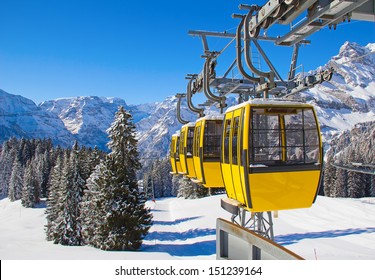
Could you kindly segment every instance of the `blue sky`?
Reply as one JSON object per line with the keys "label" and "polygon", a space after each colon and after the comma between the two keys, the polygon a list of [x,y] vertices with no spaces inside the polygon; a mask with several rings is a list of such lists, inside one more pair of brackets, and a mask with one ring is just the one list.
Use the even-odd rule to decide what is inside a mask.
{"label": "blue sky", "polygon": [[[231,17],[232,13],[239,13],[238,5],[245,2],[237,0],[144,1],[98,0],[85,1],[57,0],[0,0],[0,89],[32,99],[36,103],[46,100],[65,97],[94,95],[121,97],[131,104],[161,101],[167,97],[186,90],[185,74],[201,72],[204,60],[200,57],[203,51],[200,38],[188,36],[188,30],[224,31],[234,32],[239,20]],[[337,54],[341,45],[346,41],[352,41],[364,45],[370,42],[375,42],[375,23],[353,21],[348,24],[344,24],[334,31],[327,28],[310,37],[312,44],[301,48],[299,62],[308,71],[326,63],[330,57]],[[291,48],[274,46],[270,43],[261,43],[282,76],[286,76],[290,61]],[[233,43],[226,51],[227,58],[222,61],[218,60],[219,66],[225,69],[234,58],[235,47]],[[221,50],[229,41],[224,39],[210,38],[209,45],[212,50]],[[252,0],[247,4],[263,4],[267,1]]]}

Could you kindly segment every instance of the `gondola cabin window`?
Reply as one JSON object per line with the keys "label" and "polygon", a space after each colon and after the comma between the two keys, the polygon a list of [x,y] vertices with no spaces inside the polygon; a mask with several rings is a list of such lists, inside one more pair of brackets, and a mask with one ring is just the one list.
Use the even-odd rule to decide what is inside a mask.
{"label": "gondola cabin window", "polygon": [[229,144],[231,124],[231,119],[227,119],[225,122],[224,143],[224,163],[228,164],[230,163],[229,158]]}
{"label": "gondola cabin window", "polygon": [[170,146],[170,157],[173,158],[174,158],[175,154],[175,150],[174,150],[176,142],[175,138],[172,138]]}
{"label": "gondola cabin window", "polygon": [[193,149],[194,133],[194,127],[189,127],[187,133],[187,157],[192,157],[193,155]]}
{"label": "gondola cabin window", "polygon": [[320,139],[318,133],[317,125],[313,110],[310,108],[284,108],[280,107],[262,108],[252,108],[251,115],[249,144],[250,150],[249,156],[251,166],[261,166],[265,167],[272,166],[284,166],[297,165],[320,164]]}
{"label": "gondola cabin window", "polygon": [[237,147],[238,139],[239,121],[239,117],[235,117],[234,119],[233,128],[232,133],[233,131],[232,140],[232,164],[238,164]]}
{"label": "gondola cabin window", "polygon": [[220,159],[221,145],[222,122],[221,120],[207,120],[205,124],[204,141],[204,148],[203,146],[204,154],[204,159],[207,160],[212,160],[217,161]]}
{"label": "gondola cabin window", "polygon": [[180,137],[178,137],[176,141],[177,142],[176,145],[176,151],[175,156],[176,160],[179,160],[179,153],[180,141]]}
{"label": "gondola cabin window", "polygon": [[184,149],[185,135],[185,131],[181,131],[179,145],[179,149],[177,150],[179,153],[180,154],[184,154]]}
{"label": "gondola cabin window", "polygon": [[200,144],[201,130],[201,126],[197,126],[196,128],[195,126],[195,132],[193,148],[193,156],[198,157],[200,156],[199,149],[200,151]]}

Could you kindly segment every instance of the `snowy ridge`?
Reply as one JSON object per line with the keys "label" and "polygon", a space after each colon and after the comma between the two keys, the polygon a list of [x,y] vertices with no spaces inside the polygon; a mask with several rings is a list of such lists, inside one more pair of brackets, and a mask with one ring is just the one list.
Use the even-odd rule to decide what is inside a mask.
{"label": "snowy ridge", "polygon": [[327,142],[342,131],[350,129],[357,123],[375,120],[375,53],[374,55],[375,44],[369,44],[363,47],[355,43],[346,42],[340,49],[339,54],[335,56],[329,61],[325,67],[329,66],[333,66],[335,72],[330,82],[325,82],[301,94],[306,101],[315,105],[317,110],[319,120],[325,141]]}
{"label": "snowy ridge", "polygon": [[128,107],[124,100],[117,98],[104,98],[93,96],[89,97],[81,97],[52,100],[41,103],[39,106],[49,112],[56,114],[63,122],[67,130],[69,130],[77,139],[81,144],[93,147],[96,146],[101,149],[106,149],[105,145],[108,141],[106,130],[113,121],[115,113],[120,105],[128,109]]}
{"label": "snowy ridge", "polygon": [[51,138],[55,144],[59,144],[64,146],[71,145],[73,138],[71,134],[65,127],[63,122],[58,116],[39,107],[32,101],[19,95],[12,95],[0,89],[0,141],[3,142],[11,137],[23,138]]}
{"label": "snowy ridge", "polygon": [[[139,143],[139,151],[144,159],[152,159],[165,156],[169,148],[170,139],[174,133],[181,128],[181,126],[176,117],[176,110],[177,100],[174,96],[168,98],[162,102],[157,104],[152,114],[136,123],[138,143]],[[181,111],[182,118],[188,120],[193,120],[195,116],[184,107]]]}

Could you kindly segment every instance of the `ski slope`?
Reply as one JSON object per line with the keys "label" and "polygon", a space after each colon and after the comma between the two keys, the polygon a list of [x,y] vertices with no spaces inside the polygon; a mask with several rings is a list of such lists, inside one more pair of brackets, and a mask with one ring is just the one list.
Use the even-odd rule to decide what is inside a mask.
{"label": "ski slope", "polygon": [[[11,202],[7,199],[0,200],[0,259],[5,260],[152,260],[177,260],[181,259],[190,260],[216,260],[216,218],[230,219],[230,214],[220,208],[220,199],[226,195],[219,195],[195,200],[187,200],[180,198],[167,198],[159,199],[155,202],[149,201],[147,205],[151,208],[154,218],[154,224],[145,240],[141,251],[133,252],[112,252],[102,251],[88,246],[72,247],[57,245],[45,240],[44,226],[46,222],[43,205],[39,208],[29,209],[21,206],[20,201]],[[375,198],[350,199],[346,198],[329,198],[319,196],[313,207],[306,209],[279,211],[279,217],[274,219],[275,238],[277,242],[308,260],[375,260]]]}

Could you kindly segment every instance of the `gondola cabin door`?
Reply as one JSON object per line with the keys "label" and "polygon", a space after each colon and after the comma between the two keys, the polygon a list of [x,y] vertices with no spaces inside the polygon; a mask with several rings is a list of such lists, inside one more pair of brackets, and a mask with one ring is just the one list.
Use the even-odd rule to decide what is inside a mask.
{"label": "gondola cabin door", "polygon": [[171,174],[175,175],[178,174],[177,170],[175,154],[176,152],[176,147],[177,135],[172,135],[172,137],[170,145],[170,156],[171,170],[172,168]]}
{"label": "gondola cabin door", "polygon": [[194,135],[193,156],[196,175],[196,180],[202,184],[205,188],[223,188],[224,184],[222,179],[220,165],[221,141],[222,130],[223,116],[207,116],[197,120],[196,122]]}
{"label": "gondola cabin door", "polygon": [[182,125],[180,136],[180,146],[179,153],[182,171],[182,173],[181,174],[186,176],[190,178],[195,178],[196,176],[193,159],[193,149],[194,133],[195,125],[194,123],[190,123],[183,126]]}
{"label": "gondola cabin door", "polygon": [[247,132],[243,129],[245,123],[249,123],[245,119],[245,108],[243,107],[232,111],[226,114],[224,122],[224,127],[222,141],[222,152],[221,169],[224,183],[228,197],[236,200],[244,205],[248,204],[245,191],[246,187],[244,183],[247,178],[245,176],[244,166],[247,166],[247,158],[242,156],[243,146],[243,135]]}
{"label": "gondola cabin door", "polygon": [[177,175],[181,173],[182,173],[182,169],[180,159],[179,153],[180,141],[180,136],[178,136],[180,135],[176,136],[176,141],[174,157],[175,157],[175,163],[177,174]]}

